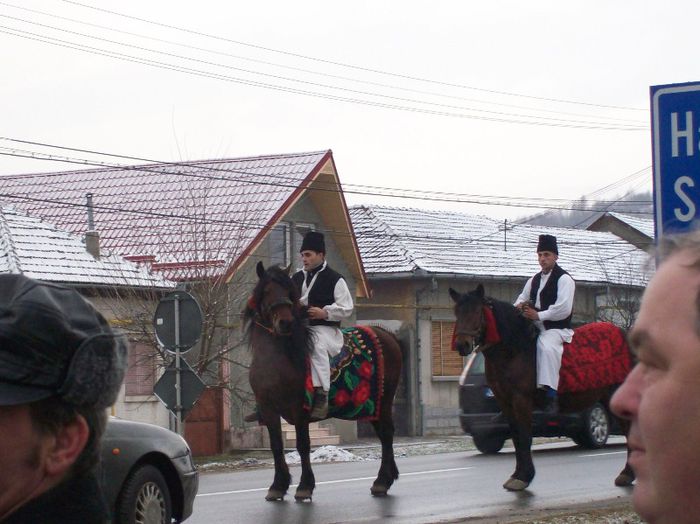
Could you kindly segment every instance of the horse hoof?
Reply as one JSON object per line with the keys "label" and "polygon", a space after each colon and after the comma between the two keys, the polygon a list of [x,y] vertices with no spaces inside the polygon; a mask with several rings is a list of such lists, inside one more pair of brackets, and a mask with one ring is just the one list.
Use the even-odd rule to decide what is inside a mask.
{"label": "horse hoof", "polygon": [[386,496],[389,489],[385,486],[376,484],[373,484],[371,488],[371,494],[374,496],[379,497]]}
{"label": "horse hoof", "polygon": [[627,474],[621,473],[616,477],[615,482],[615,486],[622,487],[624,487],[632,485],[634,481],[634,477]]}
{"label": "horse hoof", "polygon": [[278,501],[283,500],[284,497],[286,493],[279,490],[277,490],[269,489],[267,495],[265,496],[265,500],[268,501]]}
{"label": "horse hoof", "polygon": [[525,482],[521,480],[511,477],[502,485],[506,490],[513,491],[521,491],[525,489],[529,486],[529,482]]}
{"label": "horse hoof", "polygon": [[312,499],[312,490],[308,489],[297,489],[297,490],[295,494],[295,500],[298,502],[311,501]]}

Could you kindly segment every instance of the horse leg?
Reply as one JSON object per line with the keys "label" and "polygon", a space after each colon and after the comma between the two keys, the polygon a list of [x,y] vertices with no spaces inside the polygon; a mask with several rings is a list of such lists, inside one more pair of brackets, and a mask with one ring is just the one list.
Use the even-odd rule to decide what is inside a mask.
{"label": "horse leg", "polygon": [[[626,462],[624,468],[618,475],[615,480],[615,485],[620,487],[632,485],[635,479],[635,474],[629,463],[629,458],[630,450],[627,442],[626,441],[627,453]],[[630,426],[628,420],[618,419],[627,440],[627,438]]]}
{"label": "horse leg", "polygon": [[374,429],[382,444],[382,454],[381,465],[377,476],[371,488],[371,494],[375,496],[385,496],[393,483],[399,476],[399,472],[395,460],[393,447],[394,425],[393,426],[391,403],[387,403],[381,408],[384,408],[379,420],[372,422]]}
{"label": "horse leg", "polygon": [[282,500],[288,489],[291,482],[291,477],[284,455],[284,450],[281,426],[281,421],[279,415],[262,412],[262,417],[263,423],[267,426],[274,460],[275,472],[274,480],[265,498],[268,501],[273,501]]}
{"label": "horse leg", "polygon": [[315,478],[311,467],[310,458],[310,438],[308,420],[304,422],[300,422],[295,425],[296,433],[296,448],[300,456],[302,471],[301,478],[295,494],[295,500],[300,501],[311,500],[315,485]]}
{"label": "horse leg", "polygon": [[512,403],[512,407],[513,413],[508,417],[511,433],[516,455],[516,469],[509,479],[504,483],[503,487],[508,490],[513,491],[521,491],[528,487],[535,475],[535,469],[531,454],[532,436],[532,399],[525,395],[519,394],[513,396]]}

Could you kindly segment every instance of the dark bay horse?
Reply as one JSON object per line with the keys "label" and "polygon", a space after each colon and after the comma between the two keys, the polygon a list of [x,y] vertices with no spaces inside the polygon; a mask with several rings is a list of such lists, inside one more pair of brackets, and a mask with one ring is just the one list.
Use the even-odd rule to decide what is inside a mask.
{"label": "dark bay horse", "polygon": [[[502,487],[512,491],[518,491],[526,489],[536,474],[531,453],[533,411],[536,399],[536,343],[538,331],[533,323],[520,314],[519,310],[509,303],[485,297],[483,285],[479,284],[474,291],[462,294],[450,288],[450,295],[455,304],[454,311],[456,319],[454,343],[460,354],[467,355],[477,346],[484,354],[487,381],[507,419],[516,454],[516,469]],[[598,402],[608,405],[610,398],[618,384],[568,393],[559,392],[559,412],[578,412]],[[625,467],[615,480],[616,486],[628,486],[634,481],[634,473],[627,462]],[[618,346],[610,348],[614,353],[629,352],[624,335],[614,338],[619,341]],[[625,421],[619,421],[626,435],[628,427]],[[608,346],[613,342],[607,341]]]}
{"label": "dark bay horse", "polygon": [[[282,500],[292,480],[285,460],[280,417],[295,426],[297,450],[301,458],[302,475],[295,494],[296,501],[310,500],[316,484],[310,462],[309,411],[304,408],[307,375],[307,357],[310,351],[311,335],[305,320],[305,311],[299,300],[299,292],[286,271],[274,266],[265,269],[261,262],[255,267],[259,279],[244,312],[252,354],[249,380],[257,402],[261,423],[268,428],[275,467],[274,480],[265,498],[269,501]],[[372,330],[383,351],[383,395],[378,420],[370,420],[382,444],[382,459],[378,475],[371,488],[371,493],[376,496],[385,495],[399,474],[394,458],[393,445],[394,426],[392,415],[393,401],[401,373],[402,355],[400,346],[394,334],[374,326]],[[333,410],[333,399],[330,400],[329,410]]]}

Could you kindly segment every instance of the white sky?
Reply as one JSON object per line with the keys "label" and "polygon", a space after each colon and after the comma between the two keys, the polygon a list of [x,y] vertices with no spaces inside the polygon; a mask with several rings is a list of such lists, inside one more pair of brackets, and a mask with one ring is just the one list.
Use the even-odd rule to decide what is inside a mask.
{"label": "white sky", "polygon": [[[136,21],[59,0],[0,0],[1,136],[165,161],[192,160],[333,149],[342,184],[503,197],[573,199],[621,180],[650,166],[649,85],[700,80],[698,27],[700,1],[586,0],[379,2],[375,1],[227,2],[208,0],[189,1],[83,0],[85,4],[222,38],[216,39]],[[531,121],[534,114],[559,119],[632,125],[642,130],[607,130],[518,124],[366,106],[164,70],[8,35],[8,28],[118,52],[224,76],[343,97],[454,114]],[[0,156],[0,174],[72,169],[75,165]],[[538,209],[462,204],[450,204],[451,209],[512,219]],[[353,69],[242,45],[226,39],[345,64],[442,82],[428,83]],[[33,25],[29,21],[209,62],[188,61]],[[610,199],[629,189],[651,189],[651,172],[646,168],[642,175],[599,196]],[[10,7],[10,4],[189,46],[177,46]],[[14,148],[88,159],[87,154],[56,151],[0,140],[0,154]],[[638,109],[624,110],[538,100],[493,93],[488,90]],[[233,67],[366,92],[362,94],[242,72]],[[439,208],[449,204],[415,200],[382,199],[383,204]],[[349,204],[379,202],[369,196],[347,194]],[[289,66],[350,78],[346,80],[292,70]],[[378,94],[435,103],[443,107],[374,96]],[[396,86],[404,90],[357,82],[350,79]],[[102,162],[135,163],[111,158],[97,157]],[[193,47],[216,50],[219,54],[196,51]],[[288,69],[249,60],[253,59],[283,65]],[[444,84],[471,86],[480,90],[452,87]],[[474,108],[498,113],[474,113]]]}

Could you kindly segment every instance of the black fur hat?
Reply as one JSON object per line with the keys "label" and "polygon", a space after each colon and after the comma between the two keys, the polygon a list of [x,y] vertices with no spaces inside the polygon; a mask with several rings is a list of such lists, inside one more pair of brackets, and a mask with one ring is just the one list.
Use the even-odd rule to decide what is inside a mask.
{"label": "black fur hat", "polygon": [[326,253],[326,250],[324,236],[322,233],[315,231],[309,231],[305,236],[301,245],[300,252],[307,251],[307,250],[314,251],[318,253]]}
{"label": "black fur hat", "polygon": [[537,249],[537,253],[544,251],[549,251],[553,253],[558,256],[558,251],[557,240],[555,236],[546,234],[539,235],[539,239]]}

